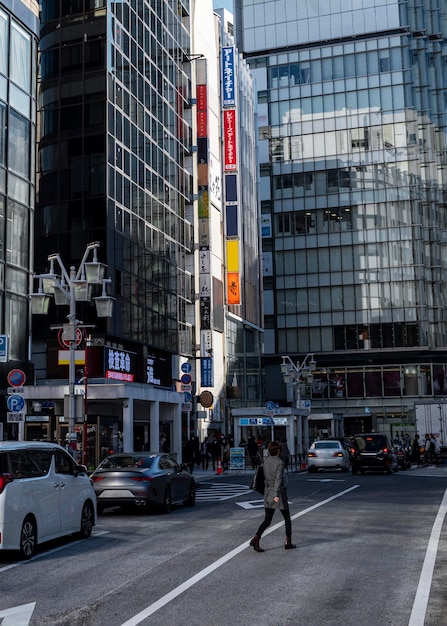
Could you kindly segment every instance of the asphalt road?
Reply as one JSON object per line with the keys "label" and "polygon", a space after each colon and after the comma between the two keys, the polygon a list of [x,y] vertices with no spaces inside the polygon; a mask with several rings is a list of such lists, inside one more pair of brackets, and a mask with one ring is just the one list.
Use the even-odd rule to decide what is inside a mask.
{"label": "asphalt road", "polygon": [[447,596],[445,589],[447,554],[447,525],[444,519],[447,502],[447,472],[434,467],[390,475],[369,474],[355,477],[335,472],[289,474],[289,499],[297,550],[285,551],[282,518],[279,511],[261,542],[266,551],[259,555],[247,544],[263,517],[261,497],[248,489],[250,475],[225,476],[201,475],[196,507],[175,509],[170,515],[122,513],[119,509],[109,509],[100,519],[93,536],[87,541],[65,540],[50,544],[28,563],[16,562],[14,554],[0,554],[0,625],[5,626],[126,626],[147,625],[192,626],[341,626],[447,626]]}

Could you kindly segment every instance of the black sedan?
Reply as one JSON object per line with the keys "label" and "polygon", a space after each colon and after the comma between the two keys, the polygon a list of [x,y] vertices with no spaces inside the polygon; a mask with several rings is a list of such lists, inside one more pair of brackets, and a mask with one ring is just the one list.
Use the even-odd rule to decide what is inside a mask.
{"label": "black sedan", "polygon": [[104,508],[114,506],[161,507],[165,513],[170,513],[173,505],[180,504],[191,506],[195,504],[196,487],[194,479],[185,465],[179,465],[171,455],[163,453],[141,452],[125,452],[111,455],[104,459],[96,469],[91,476],[97,498],[97,513],[102,513]]}

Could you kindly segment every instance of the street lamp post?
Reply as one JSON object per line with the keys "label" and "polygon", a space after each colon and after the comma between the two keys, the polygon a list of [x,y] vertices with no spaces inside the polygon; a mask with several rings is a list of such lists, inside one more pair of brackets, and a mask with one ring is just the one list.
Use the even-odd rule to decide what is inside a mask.
{"label": "street lamp post", "polygon": [[[97,261],[97,249],[100,245],[98,241],[87,245],[86,249],[77,271],[74,265],[67,271],[59,254],[49,255],[50,273],[35,275],[39,282],[38,293],[30,293],[32,314],[48,314],[49,303],[54,297],[55,305],[69,305],[68,324],[62,325],[62,337],[69,350],[69,370],[68,377],[69,399],[69,439],[70,449],[76,437],[75,429],[76,417],[75,379],[76,349],[78,342],[81,322],[76,319],[76,301],[90,302],[92,295],[92,285],[102,285],[102,292],[100,296],[94,298],[97,317],[112,317],[114,298],[107,295],[106,286],[112,280],[104,277],[106,265]],[[55,263],[60,270],[61,276],[55,273]],[[87,261],[92,252],[93,253],[93,261]]]}
{"label": "street lamp post", "polygon": [[[308,353],[301,363],[294,363],[289,356],[282,356],[281,371],[284,383],[288,386],[291,382],[295,391],[293,394],[293,400],[295,403],[295,407],[299,412],[301,409],[301,398],[300,383],[305,379],[308,384],[312,383],[313,377],[313,373],[316,368],[316,362],[314,358],[314,353]],[[303,453],[302,440],[302,426],[301,417],[302,413],[298,412],[298,431],[297,435],[298,441],[298,453],[301,459]]]}

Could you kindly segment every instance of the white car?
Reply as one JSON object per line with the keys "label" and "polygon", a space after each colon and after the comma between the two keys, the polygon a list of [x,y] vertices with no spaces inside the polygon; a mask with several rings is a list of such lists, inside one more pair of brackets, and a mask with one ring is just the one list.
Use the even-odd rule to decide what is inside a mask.
{"label": "white car", "polygon": [[0,550],[18,550],[23,558],[31,558],[38,544],[66,535],[75,534],[82,538],[88,538],[96,521],[96,498],[91,479],[88,475],[85,467],[77,464],[64,448],[56,444],[41,442],[0,441]]}
{"label": "white car", "polygon": [[335,469],[339,468],[343,471],[348,471],[350,467],[350,460],[348,450],[345,449],[340,441],[336,440],[323,440],[316,441],[311,445],[307,454],[308,472],[316,472],[320,469]]}

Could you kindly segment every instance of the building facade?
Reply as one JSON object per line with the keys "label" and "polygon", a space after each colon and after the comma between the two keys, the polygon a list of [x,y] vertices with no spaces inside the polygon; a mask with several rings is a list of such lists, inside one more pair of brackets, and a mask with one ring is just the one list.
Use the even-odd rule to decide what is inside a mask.
{"label": "building facade", "polygon": [[[30,331],[28,293],[33,263],[33,235],[35,188],[36,91],[37,50],[39,31],[39,7],[37,1],[23,1],[1,0],[0,5],[0,275],[0,374],[2,395],[10,385],[7,375],[14,370],[20,370],[28,380],[33,381],[33,369],[30,359]],[[16,413],[6,405],[7,399],[4,394],[0,418],[0,439],[16,437],[20,426],[9,413]]]}
{"label": "building facade", "polygon": [[[191,45],[190,2],[112,2],[93,0],[81,4],[41,1],[41,61],[39,85],[38,199],[36,209],[35,267],[37,274],[48,272],[48,255],[57,251],[67,267],[78,265],[88,242],[99,242],[98,259],[107,265],[108,293],[116,299],[112,318],[98,320],[90,303],[78,303],[77,315],[83,320],[80,349],[88,339],[88,430],[92,435],[92,457],[110,449],[147,447],[158,449],[160,436],[165,435],[170,450],[180,453],[185,416],[182,412],[182,395],[175,386],[181,375],[181,365],[194,353],[192,325],[187,319],[187,306],[194,301],[186,259],[193,251],[192,224],[188,218],[188,207],[193,204],[193,172],[188,166],[193,138],[183,112],[191,106],[191,79],[187,71]],[[34,317],[33,348],[37,382],[33,399],[39,401],[40,415],[33,415],[33,428],[43,436],[63,438],[67,427],[63,402],[66,392],[67,368],[61,365],[59,337],[49,324],[64,324],[67,308],[54,306],[47,317]],[[80,363],[76,383],[84,380],[84,365]],[[83,421],[85,410],[81,409],[76,421]]]}
{"label": "building facade", "polygon": [[232,417],[234,408],[261,406],[263,398],[264,381],[262,360],[263,352],[263,330],[260,217],[257,199],[256,126],[256,96],[254,80],[248,65],[237,48],[234,38],[234,16],[225,9],[215,11],[220,16],[221,30],[221,53],[220,57],[223,142],[223,175],[224,231],[226,259],[226,300],[228,307],[226,318],[226,384],[227,396],[226,411],[233,433],[238,433]]}
{"label": "building facade", "polygon": [[414,432],[414,404],[422,398],[432,402],[446,394],[446,203],[446,57],[447,17],[445,3],[386,0],[355,0],[347,6],[342,3],[298,3],[292,0],[276,1],[236,0],[236,40],[255,77],[258,97],[259,185],[262,216],[266,378],[274,382],[272,400],[282,403],[287,399],[280,371],[281,354],[300,362],[306,353],[314,353],[318,365],[312,382],[301,393],[312,397],[311,437],[330,432],[333,415],[344,417],[345,432],[378,427],[394,434],[403,431]]}

